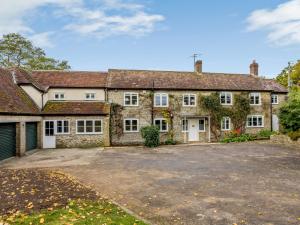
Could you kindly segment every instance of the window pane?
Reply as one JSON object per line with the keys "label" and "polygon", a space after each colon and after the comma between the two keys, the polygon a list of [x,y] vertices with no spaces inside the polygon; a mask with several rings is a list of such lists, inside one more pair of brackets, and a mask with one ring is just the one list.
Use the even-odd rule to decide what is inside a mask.
{"label": "window pane", "polygon": [[132,131],[137,131],[138,129],[138,124],[137,120],[132,120]]}
{"label": "window pane", "polygon": [[162,106],[167,106],[167,96],[166,95],[162,95]]}
{"label": "window pane", "polygon": [[257,126],[257,117],[253,117],[252,125],[255,126]]}
{"label": "window pane", "polygon": [[226,102],[227,104],[231,104],[231,95],[229,94],[227,94],[226,98]]}
{"label": "window pane", "polygon": [[225,99],[225,94],[223,92],[220,97],[220,100],[222,104],[225,104],[226,100]]}
{"label": "window pane", "polygon": [[184,95],[183,99],[184,105],[189,105],[189,97],[186,95]]}
{"label": "window pane", "polygon": [[95,99],[95,94],[93,92],[91,95],[91,99]]}
{"label": "window pane", "polygon": [[130,105],[130,96],[131,95],[127,94],[125,96],[125,105]]}
{"label": "window pane", "polygon": [[188,120],[182,120],[182,131],[188,131]]}
{"label": "window pane", "polygon": [[84,133],[84,121],[77,121],[77,132],[80,133]]}
{"label": "window pane", "polygon": [[200,119],[199,122],[199,130],[204,131],[205,127],[203,126],[205,126],[204,123],[204,119]]}
{"label": "window pane", "polygon": [[134,94],[132,96],[132,105],[137,105],[137,96],[138,95]]}
{"label": "window pane", "polygon": [[263,125],[262,122],[262,117],[258,117],[258,126],[262,126]]}
{"label": "window pane", "polygon": [[259,96],[256,96],[255,99],[255,104],[259,104]]}
{"label": "window pane", "polygon": [[252,118],[250,117],[248,117],[248,126],[252,126]]}
{"label": "window pane", "polygon": [[155,95],[155,105],[160,106],[161,105],[160,100],[160,95]]}
{"label": "window pane", "polygon": [[95,123],[95,132],[101,132],[102,130],[102,125],[101,120],[96,120]]}
{"label": "window pane", "polygon": [[86,132],[93,132],[93,121],[86,121]]}
{"label": "window pane", "polygon": [[190,105],[195,105],[195,97],[196,96],[192,95],[190,97]]}
{"label": "window pane", "polygon": [[155,120],[155,125],[159,127],[160,129],[160,120]]}
{"label": "window pane", "polygon": [[167,124],[165,120],[162,120],[161,123],[161,129],[162,131],[166,131],[167,129]]}

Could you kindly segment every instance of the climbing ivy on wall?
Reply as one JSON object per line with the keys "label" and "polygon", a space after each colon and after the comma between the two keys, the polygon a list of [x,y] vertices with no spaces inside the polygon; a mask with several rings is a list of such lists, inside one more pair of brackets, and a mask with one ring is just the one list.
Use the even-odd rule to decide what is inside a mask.
{"label": "climbing ivy on wall", "polygon": [[123,121],[122,112],[123,108],[121,105],[114,103],[112,103],[111,106],[110,124],[110,140],[112,140],[112,136],[115,136],[115,134],[118,138],[122,136],[123,132]]}
{"label": "climbing ivy on wall", "polygon": [[233,125],[234,130],[239,133],[245,133],[245,128],[247,116],[250,112],[250,104],[249,99],[247,93],[239,94],[235,94],[233,101],[233,107],[224,107],[220,102],[219,93],[213,93],[207,96],[199,95],[199,103],[201,108],[208,113],[210,117],[210,121],[211,131],[217,140],[221,139],[220,138],[221,132],[221,122],[223,117],[230,117]]}

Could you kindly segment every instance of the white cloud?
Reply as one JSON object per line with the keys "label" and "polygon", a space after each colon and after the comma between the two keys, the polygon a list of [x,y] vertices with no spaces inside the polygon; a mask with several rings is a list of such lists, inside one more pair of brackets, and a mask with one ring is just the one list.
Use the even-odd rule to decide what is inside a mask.
{"label": "white cloud", "polygon": [[[28,37],[41,47],[52,47],[51,36],[54,36],[56,32],[65,31],[74,32],[85,35],[92,35],[101,38],[118,35],[141,36],[154,31],[157,23],[165,19],[162,15],[151,14],[146,12],[144,5],[122,0],[94,0],[92,1],[82,0],[10,0],[1,2],[0,13],[0,35],[13,32],[20,33]],[[38,11],[44,7],[48,7],[49,19],[62,19],[59,22],[60,27],[55,31],[51,30],[35,30],[35,26],[30,24],[34,24],[39,22]],[[28,19],[30,17],[30,23]]]}
{"label": "white cloud", "polygon": [[55,32],[45,32],[41,33],[37,33],[30,36],[29,38],[34,44],[36,46],[44,48],[48,47],[49,48],[54,47],[54,45],[51,41],[51,35],[55,34],[53,33]]}
{"label": "white cloud", "polygon": [[291,0],[279,5],[274,9],[262,9],[253,11],[247,19],[248,27],[248,31],[264,30],[268,30],[268,40],[272,43],[278,45],[285,45],[300,44],[300,0]]}

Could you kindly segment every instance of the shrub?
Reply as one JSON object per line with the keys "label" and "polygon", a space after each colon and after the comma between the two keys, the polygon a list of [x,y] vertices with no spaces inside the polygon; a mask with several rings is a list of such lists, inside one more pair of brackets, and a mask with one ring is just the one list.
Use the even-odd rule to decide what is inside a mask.
{"label": "shrub", "polygon": [[159,146],[160,142],[159,135],[159,128],[157,126],[153,126],[147,126],[142,128],[141,130],[141,134],[144,140],[145,140],[144,145],[148,147],[155,147]]}
{"label": "shrub", "polygon": [[293,131],[288,133],[288,135],[291,139],[291,140],[295,141],[299,140],[297,139],[300,138],[300,130],[296,131]]}
{"label": "shrub", "polygon": [[165,142],[166,145],[176,145],[176,141],[170,138],[168,138]]}
{"label": "shrub", "polygon": [[256,136],[259,138],[261,137],[262,138],[270,138],[270,136],[276,133],[276,132],[269,130],[262,130],[258,132]]}
{"label": "shrub", "polygon": [[[252,135],[248,134],[243,134],[239,136],[234,136],[235,134],[234,135],[230,134],[230,135],[226,137],[221,140],[222,143],[239,142],[243,142],[256,140],[254,139],[256,138]],[[230,136],[231,135],[233,136]]]}
{"label": "shrub", "polygon": [[289,95],[289,98],[287,102],[280,109],[279,117],[281,125],[283,126],[285,132],[298,131],[300,128],[300,91],[296,89],[297,90],[293,90]]}

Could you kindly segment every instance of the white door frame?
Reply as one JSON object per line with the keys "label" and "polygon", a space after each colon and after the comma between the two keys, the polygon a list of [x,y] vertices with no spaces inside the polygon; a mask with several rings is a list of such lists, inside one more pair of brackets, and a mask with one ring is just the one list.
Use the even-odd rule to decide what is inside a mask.
{"label": "white door frame", "polygon": [[279,131],[279,119],[277,115],[276,114],[272,114],[272,131]]}
{"label": "white door frame", "polygon": [[[54,148],[56,148],[56,142],[55,129],[56,127],[55,120],[44,120],[43,123],[43,149]],[[46,123],[48,123],[47,127],[46,128]],[[47,128],[47,133],[46,131]]]}

